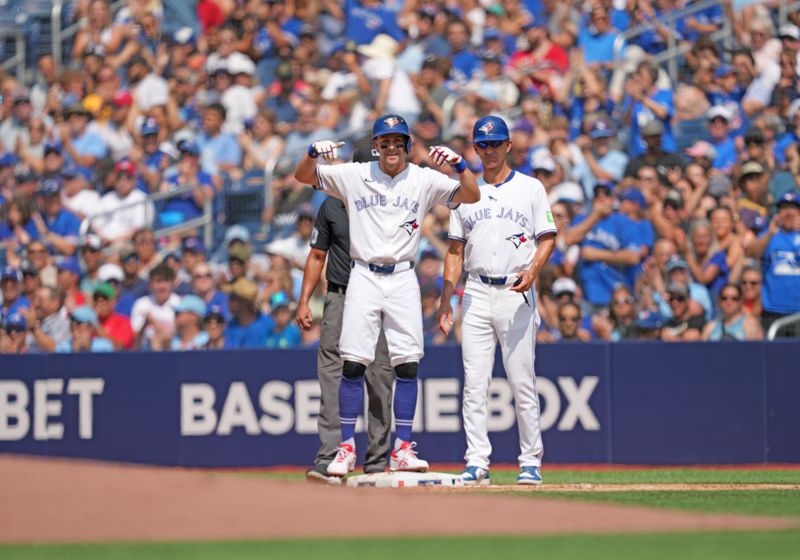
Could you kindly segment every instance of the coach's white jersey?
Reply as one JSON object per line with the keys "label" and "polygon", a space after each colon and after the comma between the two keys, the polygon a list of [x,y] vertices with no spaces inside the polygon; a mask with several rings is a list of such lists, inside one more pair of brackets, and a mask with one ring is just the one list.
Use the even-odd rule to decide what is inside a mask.
{"label": "coach's white jersey", "polygon": [[317,165],[318,186],[327,193],[344,201],[349,216],[350,252],[352,258],[370,263],[387,264],[415,260],[420,239],[420,232],[425,215],[434,204],[449,205],[459,186],[459,182],[436,170],[409,164],[405,170],[393,178],[383,172],[377,162],[363,163],[349,163],[338,165]]}
{"label": "coach's white jersey", "polygon": [[557,232],[543,184],[538,180],[513,170],[506,181],[497,185],[484,183],[480,185],[481,199],[477,203],[461,205],[450,213],[449,238],[465,242],[464,268],[469,272],[491,276],[503,276],[522,271],[531,265],[536,246],[535,240],[547,233]]}

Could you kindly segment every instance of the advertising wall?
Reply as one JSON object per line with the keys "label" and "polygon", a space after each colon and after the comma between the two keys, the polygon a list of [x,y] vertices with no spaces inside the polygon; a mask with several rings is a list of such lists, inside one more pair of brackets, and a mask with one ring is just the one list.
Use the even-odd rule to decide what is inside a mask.
{"label": "advertising wall", "polygon": [[[195,467],[245,467],[311,464],[317,448],[316,423],[320,390],[315,377],[316,355],[313,350],[0,356],[0,452],[76,457]],[[800,430],[800,342],[712,344],[558,344],[537,348],[537,371],[546,462],[660,464],[800,462],[800,448],[796,435]],[[429,348],[421,368],[421,387],[414,432],[423,457],[434,462],[461,463],[466,446],[460,413],[462,371],[459,347]],[[490,394],[490,433],[495,463],[514,463],[519,452],[513,400],[498,357]],[[362,454],[366,446],[361,420],[357,440]]]}

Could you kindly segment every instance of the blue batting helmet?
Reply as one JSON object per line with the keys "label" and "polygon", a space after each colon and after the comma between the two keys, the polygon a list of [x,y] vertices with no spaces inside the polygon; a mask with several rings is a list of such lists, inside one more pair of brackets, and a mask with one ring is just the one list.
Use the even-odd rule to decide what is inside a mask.
{"label": "blue batting helmet", "polygon": [[496,116],[489,115],[478,120],[473,127],[473,143],[481,141],[506,141],[510,140],[509,130],[504,120]]}
{"label": "blue batting helmet", "polygon": [[407,122],[402,116],[395,114],[387,114],[378,118],[373,125],[373,134],[372,139],[391,134],[399,134],[407,137],[406,146],[406,150],[410,153],[411,140],[411,136]]}

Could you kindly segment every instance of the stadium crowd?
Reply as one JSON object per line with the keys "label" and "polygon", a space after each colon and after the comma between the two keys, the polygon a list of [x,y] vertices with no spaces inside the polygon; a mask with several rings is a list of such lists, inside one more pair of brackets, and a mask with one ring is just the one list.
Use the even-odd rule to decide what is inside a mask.
{"label": "stadium crowd", "polygon": [[[114,14],[106,0],[77,0],[70,5],[73,20],[82,24],[60,68],[51,53],[38,51],[32,83],[0,74],[0,288],[0,353],[313,346],[319,339],[319,318],[310,331],[299,331],[293,318],[316,211],[325,195],[297,182],[290,171],[312,141],[345,139],[345,156],[362,141],[374,118],[389,111],[403,115],[414,130],[410,161],[426,166],[428,146],[445,142],[480,170],[469,134],[477,117],[497,113],[512,125],[511,167],[542,180],[559,230],[556,253],[537,281],[540,342],[637,339],[688,340],[761,339],[772,321],[800,311],[800,12],[789,13],[784,23],[771,2],[741,7],[727,0],[686,16],[680,13],[693,2],[666,0],[212,0],[130,0]],[[436,328],[449,212],[441,207],[425,217],[418,267],[427,344],[459,342],[459,325],[445,338]],[[226,195],[254,181],[261,193],[256,223],[236,223]],[[676,81],[651,59],[665,51],[671,39],[685,47]],[[208,246],[198,229],[179,225],[202,216],[212,206],[217,235]],[[626,38],[620,61],[615,64],[614,45],[618,35],[640,25],[643,31]],[[728,20],[733,31],[726,48],[708,38]],[[315,319],[321,316],[323,286],[311,304]],[[180,233],[154,234],[173,225]]]}

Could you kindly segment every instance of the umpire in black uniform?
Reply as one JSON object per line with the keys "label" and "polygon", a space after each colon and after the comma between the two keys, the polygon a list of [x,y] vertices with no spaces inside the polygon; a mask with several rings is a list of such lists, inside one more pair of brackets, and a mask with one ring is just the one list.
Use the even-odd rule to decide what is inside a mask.
{"label": "umpire in black uniform", "polygon": [[[327,256],[326,276],[328,288],[324,303],[317,366],[318,379],[321,387],[321,398],[318,428],[321,443],[313,468],[306,472],[307,480],[340,484],[342,478],[328,476],[326,468],[336,455],[341,440],[338,395],[342,374],[343,362],[339,354],[339,344],[346,291],[351,268],[349,249],[349,220],[343,201],[329,196],[319,209],[311,239],[311,249],[305,265],[301,292],[296,313],[296,321],[300,328],[306,330],[311,327],[312,317],[308,302],[321,277]],[[365,473],[384,472],[390,447],[393,370],[390,363],[385,335],[381,330],[374,360],[367,370],[365,377],[368,396],[368,447],[364,465]],[[354,162],[365,162],[379,159],[372,152],[372,146],[359,147],[353,155]]]}

